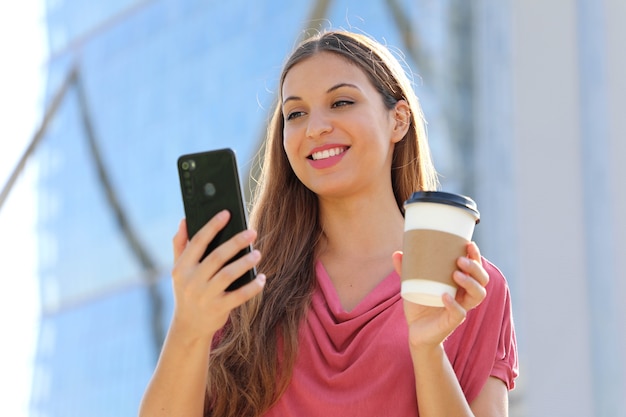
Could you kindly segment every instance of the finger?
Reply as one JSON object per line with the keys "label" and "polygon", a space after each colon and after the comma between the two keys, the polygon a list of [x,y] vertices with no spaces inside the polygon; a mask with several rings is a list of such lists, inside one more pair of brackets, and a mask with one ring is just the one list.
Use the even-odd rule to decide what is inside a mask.
{"label": "finger", "polygon": [[188,256],[194,262],[198,262],[206,250],[206,249],[209,244],[215,237],[227,224],[230,218],[230,214],[226,209],[218,213],[201,228],[189,241],[189,247],[184,256]]}
{"label": "finger", "polygon": [[261,255],[258,250],[254,250],[249,253],[223,267],[209,281],[217,291],[222,292],[236,280],[245,274],[257,265],[261,259]]}
{"label": "finger", "polygon": [[467,254],[468,258],[472,259],[478,262],[482,261],[481,260],[481,254],[479,249],[476,243],[474,242],[469,242],[467,245]]}
{"label": "finger", "polygon": [[442,301],[444,305],[444,308],[448,311],[450,319],[449,327],[455,328],[466,319],[467,311],[454,297],[447,293],[444,293],[442,297]]}
{"label": "finger", "polygon": [[472,277],[458,270],[453,273],[453,278],[456,283],[460,287],[460,291],[457,292],[457,300],[464,309],[468,310],[478,305],[486,296],[486,290],[483,285]]}
{"label": "finger", "polygon": [[[237,234],[219,246],[211,252],[208,255],[200,264],[200,273],[210,279],[226,266],[227,263],[240,252],[251,245],[256,238],[257,234],[255,230],[249,229]],[[240,259],[247,257],[249,261],[251,253],[249,253]],[[238,275],[240,276],[251,268],[248,268]],[[254,260],[258,263],[258,258]],[[253,266],[257,264],[254,262]],[[225,271],[229,272],[230,270]]]}
{"label": "finger", "polygon": [[186,226],[186,219],[183,218],[180,222],[176,233],[173,240],[174,264],[176,262],[184,250],[187,245],[187,239],[188,241]]}
{"label": "finger", "polygon": [[487,285],[489,281],[489,277],[487,272],[483,267],[481,262],[468,257],[461,257],[457,259],[457,265],[461,271],[470,276],[480,283],[483,287]]}
{"label": "finger", "polygon": [[224,293],[224,298],[228,306],[232,309],[236,308],[257,295],[263,290],[266,280],[266,276],[263,274],[258,274],[254,280],[236,290]]}
{"label": "finger", "polygon": [[392,258],[393,265],[396,272],[400,277],[402,273],[402,266],[403,252],[401,251],[397,251],[393,253]]}

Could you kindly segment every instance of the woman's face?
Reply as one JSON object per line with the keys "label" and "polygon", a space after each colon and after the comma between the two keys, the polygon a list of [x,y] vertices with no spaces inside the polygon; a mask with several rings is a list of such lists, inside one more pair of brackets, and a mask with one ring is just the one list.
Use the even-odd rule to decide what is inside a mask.
{"label": "woman's face", "polygon": [[284,120],[283,145],[292,168],[303,184],[321,197],[341,197],[352,193],[381,192],[380,187],[391,187],[390,176],[392,154],[394,144],[402,139],[408,128],[410,114],[408,104],[401,99],[390,111],[384,105],[381,96],[361,69],[338,55],[327,52],[321,52],[293,66],[286,75],[282,88],[282,107]]}

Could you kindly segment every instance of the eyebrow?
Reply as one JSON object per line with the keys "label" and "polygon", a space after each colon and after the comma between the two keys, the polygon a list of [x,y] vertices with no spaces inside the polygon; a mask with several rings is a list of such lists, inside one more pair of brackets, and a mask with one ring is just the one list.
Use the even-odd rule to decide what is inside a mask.
{"label": "eyebrow", "polygon": [[[349,83],[342,82],[344,83],[339,83],[329,88],[326,92],[326,94],[330,93],[338,89],[345,87],[353,88],[359,90],[361,89],[356,85]],[[288,101],[297,100],[302,100],[302,98],[298,96],[290,96],[286,98],[283,101],[282,105],[284,106]]]}

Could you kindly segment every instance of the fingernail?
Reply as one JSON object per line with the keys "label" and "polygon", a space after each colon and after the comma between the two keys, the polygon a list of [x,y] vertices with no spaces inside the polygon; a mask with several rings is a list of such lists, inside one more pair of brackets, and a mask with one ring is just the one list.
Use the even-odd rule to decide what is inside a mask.
{"label": "fingernail", "polygon": [[467,278],[466,274],[458,270],[454,271],[454,276],[457,280],[461,280],[462,281],[466,279]]}
{"label": "fingernail", "polygon": [[255,236],[256,232],[250,229],[248,229],[243,232],[243,235],[246,240],[253,239]]}

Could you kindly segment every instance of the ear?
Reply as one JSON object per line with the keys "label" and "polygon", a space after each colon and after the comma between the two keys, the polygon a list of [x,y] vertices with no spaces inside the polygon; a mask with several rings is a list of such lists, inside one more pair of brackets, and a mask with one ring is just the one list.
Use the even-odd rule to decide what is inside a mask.
{"label": "ear", "polygon": [[399,100],[395,105],[394,109],[392,109],[393,122],[392,126],[393,126],[392,134],[391,138],[393,144],[401,141],[404,137],[408,131],[410,125],[411,119],[411,113],[409,104],[404,100]]}

